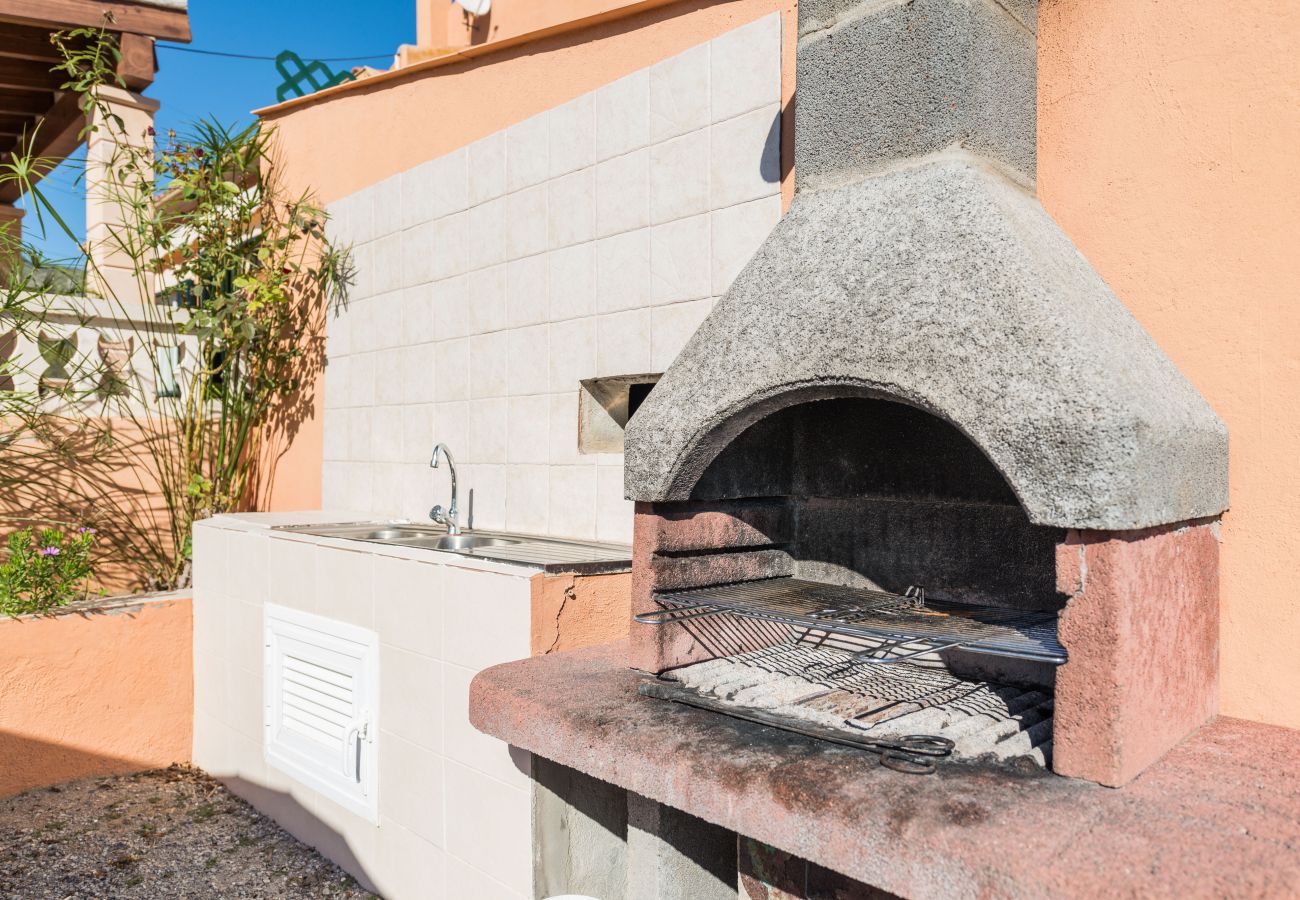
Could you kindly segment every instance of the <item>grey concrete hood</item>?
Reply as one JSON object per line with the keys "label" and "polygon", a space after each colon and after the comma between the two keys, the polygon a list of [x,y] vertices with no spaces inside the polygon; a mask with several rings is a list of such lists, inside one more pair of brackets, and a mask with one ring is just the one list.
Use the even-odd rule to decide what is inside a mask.
{"label": "grey concrete hood", "polygon": [[[1090,529],[1135,529],[1217,515],[1227,507],[1227,432],[1223,424],[1050,218],[1032,193],[1032,125],[980,114],[988,91],[971,90],[972,102],[941,121],[926,116],[892,124],[908,146],[893,160],[881,160],[883,139],[849,135],[827,106],[817,78],[844,69],[854,27],[871,38],[863,66],[932,67],[950,32],[958,71],[983,72],[969,41],[970,20],[991,17],[1001,23],[975,51],[1021,71],[1034,46],[1024,18],[989,0],[922,0],[900,5],[869,0],[837,30],[818,18],[799,45],[798,192],[788,212],[627,425],[625,494],[637,501],[685,500],[713,457],[747,426],[780,408],[808,400],[857,395],[893,399],[925,410],[956,425],[997,466],[1035,524]],[[876,113],[899,106],[892,95],[873,108],[871,86],[888,73],[865,73],[862,116],[838,116],[874,130],[889,129]],[[923,53],[881,54],[881,35],[903,34],[908,43],[923,29]],[[810,4],[808,15],[847,4]],[[820,144],[840,141],[845,152],[829,153]],[[833,96],[852,95],[839,80]]]}

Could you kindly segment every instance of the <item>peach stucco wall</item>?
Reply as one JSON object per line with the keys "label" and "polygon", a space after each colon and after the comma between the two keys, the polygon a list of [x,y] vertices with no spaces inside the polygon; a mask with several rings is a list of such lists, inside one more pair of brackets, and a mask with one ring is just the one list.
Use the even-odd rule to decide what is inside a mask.
{"label": "peach stucco wall", "polygon": [[[1295,231],[1300,224],[1300,55],[1300,5],[1289,0],[1171,3],[1166,0],[1041,0],[1039,39],[1039,191],[1046,206],[1101,274],[1226,421],[1231,433],[1232,510],[1224,519],[1222,557],[1222,709],[1227,714],[1300,727],[1292,646],[1300,640],[1300,606],[1290,601],[1290,586],[1300,579],[1300,378],[1300,253]],[[687,0],[526,43],[423,66],[267,112],[296,176],[327,203],[778,9],[785,18],[783,100],[789,113],[793,89],[794,0]],[[276,483],[292,500],[278,507],[319,503],[321,440],[319,416],[303,428]],[[789,167],[793,115],[785,115],[782,156]]]}
{"label": "peach stucco wall", "polygon": [[90,613],[0,620],[0,790],[0,797],[77,778],[136,771],[190,760],[192,726],[191,600],[187,597],[120,605]]}
{"label": "peach stucco wall", "polygon": [[1300,151],[1300,5],[1291,0],[1168,3],[1163,0],[1043,0],[1039,36],[1039,190],[1045,206],[1160,345],[1210,402],[1229,427],[1231,511],[1223,519],[1221,558],[1221,710],[1227,714],[1300,728],[1295,645],[1300,642],[1300,606],[1292,596],[1300,575]]}

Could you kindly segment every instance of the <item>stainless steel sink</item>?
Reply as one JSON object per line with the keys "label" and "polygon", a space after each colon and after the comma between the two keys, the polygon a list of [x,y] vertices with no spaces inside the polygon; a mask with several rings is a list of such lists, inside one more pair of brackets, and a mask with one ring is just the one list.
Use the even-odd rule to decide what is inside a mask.
{"label": "stainless steel sink", "polygon": [[477,548],[502,546],[521,543],[521,540],[487,537],[472,535],[461,534],[453,536],[447,536],[437,539],[434,545],[436,549],[457,551],[472,550]]}
{"label": "stainless steel sink", "polygon": [[279,526],[276,530],[347,540],[353,540],[454,553],[465,556],[537,567],[547,572],[591,573],[625,571],[630,568],[630,547],[618,544],[599,543],[540,536],[479,531],[449,536],[442,526],[403,523],[364,522],[316,525]]}

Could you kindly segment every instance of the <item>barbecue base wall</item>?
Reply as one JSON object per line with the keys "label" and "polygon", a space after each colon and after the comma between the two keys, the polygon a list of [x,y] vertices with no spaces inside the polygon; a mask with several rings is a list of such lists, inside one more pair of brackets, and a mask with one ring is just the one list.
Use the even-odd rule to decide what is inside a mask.
{"label": "barbecue base wall", "polygon": [[1071,532],[1058,550],[1059,589],[1072,596],[1060,618],[1059,635],[1071,659],[1057,671],[1053,766],[1058,773],[1114,786],[1125,784],[1219,712],[1219,546],[1216,521],[1131,532]]}

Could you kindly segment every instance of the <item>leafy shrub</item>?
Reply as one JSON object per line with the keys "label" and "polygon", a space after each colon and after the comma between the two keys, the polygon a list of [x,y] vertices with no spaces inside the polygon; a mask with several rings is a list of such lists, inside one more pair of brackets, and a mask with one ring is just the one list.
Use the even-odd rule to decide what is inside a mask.
{"label": "leafy shrub", "polygon": [[11,534],[7,542],[7,558],[0,565],[0,613],[12,616],[49,611],[86,596],[92,571],[90,552],[95,540],[95,529],[82,528],[71,534],[49,528],[38,530],[27,528]]}

